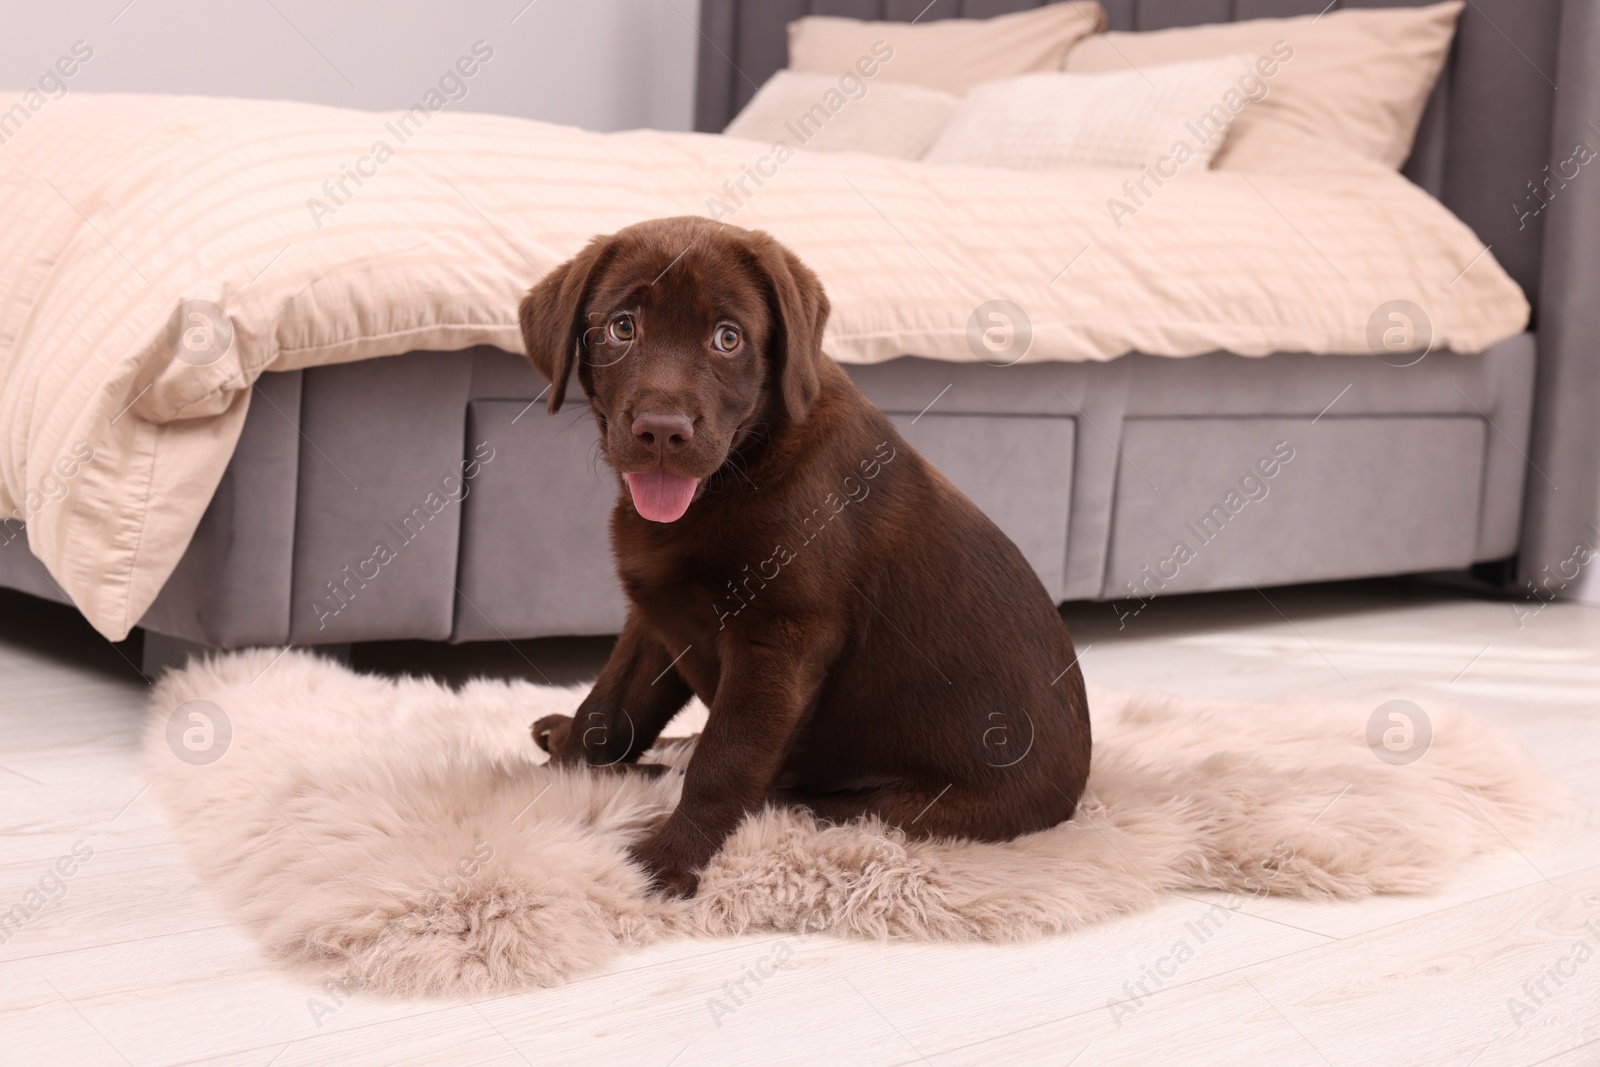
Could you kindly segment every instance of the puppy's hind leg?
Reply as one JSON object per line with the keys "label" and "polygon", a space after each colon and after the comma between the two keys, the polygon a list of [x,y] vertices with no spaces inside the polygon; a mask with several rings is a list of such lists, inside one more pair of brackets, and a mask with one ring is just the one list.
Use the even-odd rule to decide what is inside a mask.
{"label": "puppy's hind leg", "polygon": [[774,792],[768,799],[774,803],[807,808],[825,822],[844,823],[866,816],[875,816],[915,838],[952,838],[1003,841],[1052,826],[1071,817],[1074,805],[1066,796],[1045,797],[1041,803],[1019,803],[1017,798],[998,796],[951,783],[939,788],[908,784],[860,790],[809,792],[799,788]]}

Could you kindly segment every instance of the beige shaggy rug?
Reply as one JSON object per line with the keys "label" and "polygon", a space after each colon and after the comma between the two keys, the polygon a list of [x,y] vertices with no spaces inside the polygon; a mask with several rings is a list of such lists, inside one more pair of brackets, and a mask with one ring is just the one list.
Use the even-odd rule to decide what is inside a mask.
{"label": "beige shaggy rug", "polygon": [[[201,882],[226,915],[256,935],[269,955],[338,985],[404,995],[500,992],[558,982],[602,968],[620,952],[671,937],[801,930],[872,939],[1013,941],[1060,933],[1148,907],[1170,892],[1208,890],[1344,899],[1436,889],[1469,857],[1529,839],[1553,807],[1552,787],[1514,744],[1477,719],[1430,708],[1431,739],[1420,759],[1397,763],[1369,744],[1369,707],[1218,704],[1091,691],[1096,739],[1089,793],[1073,821],[1010,843],[912,842],[880,824],[822,825],[803,812],[770,809],[747,820],[705,872],[692,902],[653,898],[623,851],[672,809],[682,777],[549,769],[529,739],[528,724],[545,714],[573,711],[585,690],[479,680],[457,690],[429,681],[366,677],[304,652],[224,654],[165,676],[154,689],[143,767]],[[665,742],[657,757],[683,765],[693,742]]]}

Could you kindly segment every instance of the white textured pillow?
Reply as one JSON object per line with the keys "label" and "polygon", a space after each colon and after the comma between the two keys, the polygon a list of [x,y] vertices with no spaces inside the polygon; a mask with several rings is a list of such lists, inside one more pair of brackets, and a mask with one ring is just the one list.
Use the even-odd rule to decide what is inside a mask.
{"label": "white textured pillow", "polygon": [[924,158],[935,162],[1046,170],[1077,165],[1138,167],[1168,158],[1183,166],[1196,161],[1203,170],[1219,149],[1235,112],[1225,101],[1238,98],[1237,86],[1249,57],[1230,58],[1150,67],[1135,71],[1095,74],[1035,73],[983,84],[973,90],[960,104]]}
{"label": "white textured pillow", "polygon": [[779,71],[767,81],[724,131],[726,135],[825,151],[859,151],[897,158],[920,158],[937,136],[960,100],[952,94],[910,83],[880,83],[855,77]]}

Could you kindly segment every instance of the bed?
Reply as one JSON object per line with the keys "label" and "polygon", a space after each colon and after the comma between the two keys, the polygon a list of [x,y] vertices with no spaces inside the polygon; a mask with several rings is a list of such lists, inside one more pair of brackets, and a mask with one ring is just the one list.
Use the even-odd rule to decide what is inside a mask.
{"label": "bed", "polygon": [[[1036,323],[1036,346],[1106,344],[1096,359],[987,361],[962,354],[972,301],[931,300],[891,328],[874,328],[871,278],[840,281],[842,333],[830,345],[868,396],[1014,539],[1056,600],[1105,600],[1126,619],[1159,594],[1476,567],[1508,586],[1549,589],[1593,516],[1600,482],[1593,288],[1599,279],[1600,185],[1575,180],[1536,214],[1515,210],[1547,163],[1598,137],[1583,120],[1600,106],[1600,26],[1584,4],[1481,2],[1470,6],[1404,172],[1470,228],[1471,241],[1449,249],[1465,270],[1437,296],[1450,301],[1475,284],[1478,241],[1533,306],[1528,330],[1477,317],[1470,299],[1440,317],[1456,348],[1405,361],[1334,353],[1355,341],[1271,352],[1250,332],[1185,334],[1183,358],[1145,353],[1130,326],[1115,345]],[[453,187],[445,174],[436,227],[450,257],[449,293],[419,293],[417,302],[465,308],[459,320],[408,327],[404,348],[364,349],[325,326],[360,314],[311,275],[295,299],[313,299],[325,333],[302,344],[240,293],[279,285],[269,243],[240,256],[227,298],[242,352],[269,352],[262,366],[214,365],[206,392],[132,369],[103,393],[102,423],[161,425],[98,453],[131,463],[161,434],[188,440],[185,464],[144,466],[137,529],[106,525],[114,506],[130,510],[128,482],[91,463],[0,537],[0,585],[76,605],[110,638],[132,629],[211,647],[407,639],[468,641],[616,632],[624,615],[604,532],[616,486],[598,463],[586,412],[541,413],[544,384],[521,360],[506,298],[564,257],[588,213],[558,239],[529,238],[477,186]],[[700,130],[719,131],[784,59],[784,23],[814,10],[910,21],[921,4],[704,0],[697,112]],[[1113,28],[1136,29],[1319,10],[1298,0],[1134,4],[1106,3]],[[690,154],[709,173],[735,173],[745,151],[716,137],[681,143],[642,131],[571,152]],[[868,225],[900,164],[853,163],[863,207],[840,227]],[[830,278],[829,240],[783,218],[771,226]],[[925,16],[986,16],[1033,4],[970,2]],[[898,248],[895,269],[914,270],[922,249],[896,246],[893,220],[873,247]],[[69,457],[78,439],[68,424],[31,454]],[[1291,183],[1266,186],[1276,203],[1295,203]],[[109,581],[102,571],[119,552],[131,562]],[[702,210],[701,197],[678,196],[681,212]],[[349,199],[354,218],[378,197]],[[215,484],[197,505],[185,492]]]}

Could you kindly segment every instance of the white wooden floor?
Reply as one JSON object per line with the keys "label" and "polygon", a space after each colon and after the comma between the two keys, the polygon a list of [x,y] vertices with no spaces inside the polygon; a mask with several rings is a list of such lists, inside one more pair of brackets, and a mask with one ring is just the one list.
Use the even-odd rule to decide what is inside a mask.
{"label": "white wooden floor", "polygon": [[[20,903],[76,841],[94,850],[29,922],[0,947],[0,1063],[65,1065],[550,1064],[999,1064],[1460,1065],[1600,1065],[1600,609],[1556,604],[1520,621],[1508,605],[1418,585],[1368,584],[1156,601],[1120,631],[1110,606],[1075,607],[1068,612],[1091,682],[1212,696],[1337,695],[1378,704],[1393,698],[1468,705],[1508,729],[1572,790],[1572,814],[1543,842],[1480,864],[1440,896],[1333,905],[1263,900],[1233,917],[1132,1014],[1108,1010],[1210,904],[1192,898],[1076,936],[1025,946],[910,946],[851,943],[820,936],[675,943],[563,988],[479,1001],[389,1002],[359,993],[317,1021],[307,1003],[321,992],[280,975],[198,894],[158,810],[141,792],[135,755],[143,687],[115,650],[56,619],[19,615],[15,599],[0,604],[0,910]],[[589,669],[594,645],[524,646],[546,671]],[[763,980],[726,990],[775,955],[789,960]],[[503,648],[478,650],[483,662],[521,664]],[[462,652],[440,661],[459,673]]]}

